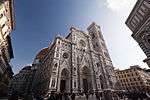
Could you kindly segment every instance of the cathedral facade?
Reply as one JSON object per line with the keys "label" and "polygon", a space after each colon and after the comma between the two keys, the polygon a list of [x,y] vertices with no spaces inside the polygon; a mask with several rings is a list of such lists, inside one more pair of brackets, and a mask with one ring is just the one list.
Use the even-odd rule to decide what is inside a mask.
{"label": "cathedral facade", "polygon": [[[94,23],[93,23],[87,28],[88,32],[87,33],[77,29],[78,28],[72,27],[70,28],[70,32],[68,36],[66,38],[60,37],[62,36],[57,36],[54,41],[49,47],[45,48],[38,53],[33,63],[38,66],[37,67],[37,72],[36,72],[34,85],[35,89],[35,93],[38,94],[38,92],[43,93],[42,95],[47,93],[56,92],[78,93],[97,92],[101,92],[109,89],[113,89],[114,88],[115,80],[116,80],[114,72],[114,68],[107,49],[106,46],[102,33],[99,26]],[[44,89],[42,88],[45,87]]]}

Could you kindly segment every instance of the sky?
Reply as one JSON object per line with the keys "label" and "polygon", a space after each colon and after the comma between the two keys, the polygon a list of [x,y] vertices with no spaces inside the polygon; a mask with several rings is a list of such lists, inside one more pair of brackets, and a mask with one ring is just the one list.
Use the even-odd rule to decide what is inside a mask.
{"label": "sky", "polygon": [[146,57],[143,52],[135,41],[131,36],[132,32],[129,29],[125,24],[126,20],[137,0],[16,0],[14,6],[15,14],[15,18],[16,24],[15,29],[12,33],[12,42],[14,54],[14,59],[12,60],[13,70],[15,74],[19,72],[24,66],[32,63],[37,53],[43,48],[47,47],[50,43],[50,42],[54,40],[55,36],[59,34],[65,37],[69,32],[69,27],[74,26],[86,32],[87,32],[87,28],[92,22],[96,22],[100,26],[105,39],[108,50],[115,68],[124,69],[128,68],[133,65],[139,65],[144,68],[148,68],[146,64],[143,63],[143,61]]}

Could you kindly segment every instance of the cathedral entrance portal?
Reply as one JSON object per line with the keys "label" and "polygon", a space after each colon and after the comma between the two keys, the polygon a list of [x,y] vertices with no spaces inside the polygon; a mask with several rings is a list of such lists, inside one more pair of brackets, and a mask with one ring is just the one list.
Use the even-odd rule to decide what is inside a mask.
{"label": "cathedral entrance portal", "polygon": [[83,89],[85,93],[87,93],[89,89],[88,88],[88,84],[86,83],[88,83],[87,79],[83,79]]}
{"label": "cathedral entrance portal", "polygon": [[61,73],[60,87],[60,92],[65,93],[63,92],[68,92],[69,88],[69,71],[65,68],[64,68]]}
{"label": "cathedral entrance portal", "polygon": [[60,92],[65,92],[66,86],[66,80],[61,80],[60,85]]}
{"label": "cathedral entrance portal", "polygon": [[90,91],[91,89],[92,91],[92,84],[91,77],[91,73],[89,69],[85,66],[82,68],[82,77],[81,75],[82,79],[82,81],[83,85],[82,83],[83,91],[85,93],[86,93]]}

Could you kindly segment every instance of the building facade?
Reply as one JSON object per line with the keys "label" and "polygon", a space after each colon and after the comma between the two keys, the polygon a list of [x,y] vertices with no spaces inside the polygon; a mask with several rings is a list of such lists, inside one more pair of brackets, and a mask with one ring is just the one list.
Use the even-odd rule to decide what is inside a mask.
{"label": "building facade", "polygon": [[25,66],[18,74],[14,75],[14,76],[10,82],[9,85],[9,90],[8,94],[10,97],[13,96],[23,97],[29,95],[33,94],[32,93],[32,85],[34,77],[34,74],[36,70],[34,66]]}
{"label": "building facade", "polygon": [[148,0],[138,0],[136,4],[130,14],[127,20],[126,19],[126,24],[130,29],[133,33],[132,36],[137,42],[146,55],[148,57],[143,61],[147,63],[150,68],[150,1]]}
{"label": "building facade", "polygon": [[116,73],[117,79],[120,84],[119,89],[120,89],[128,91],[143,91],[147,92],[145,91],[150,91],[150,76],[146,69],[143,69],[136,65],[137,66],[132,66],[128,69],[122,70],[117,70]]}
{"label": "building facade", "polygon": [[13,73],[12,70],[10,63],[11,58],[15,57],[13,55],[13,51],[11,42],[11,38],[10,34],[14,28],[14,19],[13,4],[13,0],[0,0],[0,96],[4,95],[5,94],[6,96],[7,92],[9,80],[12,78]]}
{"label": "building facade", "polygon": [[145,96],[146,98],[146,93],[150,93],[150,77],[149,70],[140,68],[140,66],[136,65],[135,66],[131,66],[129,69],[121,70],[117,70],[115,71],[117,80],[118,90],[122,90],[127,91],[125,92],[129,94],[128,96],[137,94],[136,97],[141,96]]}
{"label": "building facade", "polygon": [[[66,38],[60,37],[62,36],[57,36],[53,42],[49,47],[45,48],[38,53],[34,61],[39,63],[37,66],[37,72],[35,76],[36,82],[35,80],[36,85],[35,86],[37,90],[38,91],[34,94],[38,94],[37,92],[43,93],[44,94],[42,95],[51,93],[52,91],[55,92],[61,93],[65,92],[70,93],[79,93],[96,92],[101,92],[113,89],[116,80],[114,72],[114,68],[107,49],[106,46],[102,33],[99,26],[94,23],[93,23],[87,28],[88,32],[87,33],[77,29],[78,28],[72,27],[70,28],[70,32],[68,36]],[[109,98],[106,99],[109,100]]]}

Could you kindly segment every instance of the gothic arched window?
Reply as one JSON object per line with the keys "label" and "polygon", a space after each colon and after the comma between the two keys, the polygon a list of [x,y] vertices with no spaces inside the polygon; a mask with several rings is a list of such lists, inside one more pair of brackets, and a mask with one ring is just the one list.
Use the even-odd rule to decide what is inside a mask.
{"label": "gothic arched window", "polygon": [[79,41],[79,46],[82,47],[86,47],[86,43],[82,40]]}
{"label": "gothic arched window", "polygon": [[95,37],[94,32],[92,35],[92,39],[96,38]]}
{"label": "gothic arched window", "polygon": [[97,69],[99,67],[99,63],[96,63]]}
{"label": "gothic arched window", "polygon": [[55,79],[53,78],[52,80],[51,87],[55,87]]}
{"label": "gothic arched window", "polygon": [[53,70],[56,70],[57,68],[57,62],[54,66]]}

